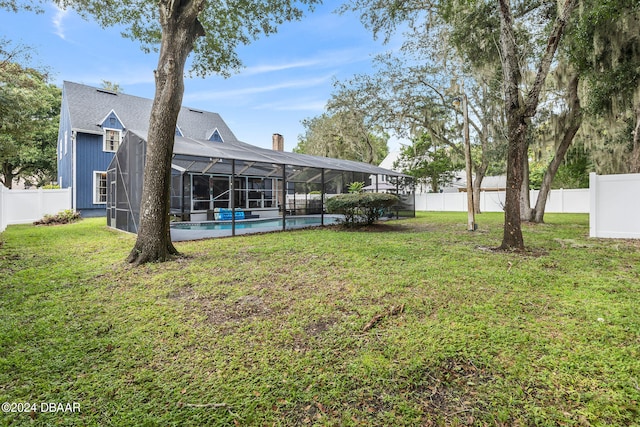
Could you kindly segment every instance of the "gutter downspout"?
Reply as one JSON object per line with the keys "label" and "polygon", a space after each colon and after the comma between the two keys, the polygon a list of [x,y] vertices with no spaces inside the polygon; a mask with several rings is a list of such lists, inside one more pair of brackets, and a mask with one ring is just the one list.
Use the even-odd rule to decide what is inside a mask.
{"label": "gutter downspout", "polygon": [[325,170],[323,167],[321,170],[321,225],[324,226],[324,214],[325,206],[324,202],[325,196]]}
{"label": "gutter downspout", "polygon": [[185,185],[185,172],[182,172],[181,175],[180,182],[181,186],[180,191],[180,196],[181,204],[180,202],[181,208],[181,216],[180,220],[184,222],[185,214],[185,195],[184,191]]}
{"label": "gutter downspout", "polygon": [[231,212],[232,236],[236,235],[235,230],[236,226],[235,215],[235,183],[236,173],[235,168],[236,166],[235,159],[232,159],[232,170],[230,186],[231,194],[230,193]]}
{"label": "gutter downspout", "polygon": [[72,130],[71,135],[72,164],[72,204],[71,208],[75,211],[77,211],[77,158],[76,153],[77,155],[76,138],[77,132],[74,130]]}
{"label": "gutter downspout", "polygon": [[287,195],[286,164],[282,164],[282,208],[283,206],[282,213],[282,218],[283,222],[282,226],[283,231],[286,231],[286,220],[287,212],[286,214],[287,206]]}

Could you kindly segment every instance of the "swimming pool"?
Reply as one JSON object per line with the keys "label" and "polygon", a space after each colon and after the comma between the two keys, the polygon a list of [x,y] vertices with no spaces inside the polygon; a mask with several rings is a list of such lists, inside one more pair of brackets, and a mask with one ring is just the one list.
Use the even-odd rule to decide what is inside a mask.
{"label": "swimming pool", "polygon": [[[171,233],[172,241],[192,240],[217,237],[232,236],[232,221],[209,221],[194,223],[196,222],[171,223]],[[246,220],[237,220],[235,223],[235,234],[243,234],[283,230],[282,218],[277,217],[275,218],[270,218]],[[296,217],[286,217],[286,230],[295,229],[322,225],[320,216],[296,216]],[[328,225],[335,224],[340,221],[341,216],[331,215],[324,215],[324,225]]]}

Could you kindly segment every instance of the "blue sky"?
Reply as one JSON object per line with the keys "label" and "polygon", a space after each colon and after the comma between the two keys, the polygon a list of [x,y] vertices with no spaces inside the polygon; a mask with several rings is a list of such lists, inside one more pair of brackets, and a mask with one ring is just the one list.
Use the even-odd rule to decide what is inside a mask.
{"label": "blue sky", "polygon": [[[271,149],[271,134],[280,132],[285,138],[285,151],[292,151],[304,130],[300,120],[321,114],[332,91],[334,80],[345,80],[356,74],[370,72],[373,57],[394,47],[374,40],[371,33],[363,28],[356,14],[338,15],[333,12],[342,2],[329,0],[299,22],[287,23],[281,26],[277,34],[261,39],[238,51],[245,67],[240,73],[226,79],[215,74],[206,78],[195,77],[185,81],[184,105],[191,107],[219,113],[240,140]],[[71,11],[61,11],[51,5],[42,16],[24,12],[17,14],[0,11],[0,35],[15,43],[32,46],[32,64],[49,67],[55,84],[61,85],[64,80],[100,87],[102,80],[118,83],[127,94],[151,98],[154,92],[153,71],[157,63],[157,53],[142,53],[137,42],[122,38],[116,28],[101,29],[99,25],[84,20]]]}

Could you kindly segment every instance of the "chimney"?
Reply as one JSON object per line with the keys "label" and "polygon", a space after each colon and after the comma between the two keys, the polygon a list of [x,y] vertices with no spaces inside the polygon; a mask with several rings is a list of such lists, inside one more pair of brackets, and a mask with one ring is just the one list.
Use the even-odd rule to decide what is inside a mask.
{"label": "chimney", "polygon": [[272,146],[274,151],[284,151],[284,137],[278,133],[274,133],[272,136]]}

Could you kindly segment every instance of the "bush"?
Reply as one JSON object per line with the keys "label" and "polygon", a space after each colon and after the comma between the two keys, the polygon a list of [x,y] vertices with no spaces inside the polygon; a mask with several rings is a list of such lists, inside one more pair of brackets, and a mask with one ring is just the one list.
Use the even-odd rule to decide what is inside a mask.
{"label": "bush", "polygon": [[34,222],[34,225],[48,225],[65,224],[74,222],[79,220],[81,217],[80,213],[69,209],[62,211],[55,215],[45,215],[41,220]]}
{"label": "bush", "polygon": [[351,193],[362,193],[364,188],[365,184],[364,182],[353,182],[349,184],[348,188],[348,192]]}
{"label": "bush", "polygon": [[392,194],[378,193],[352,193],[348,194],[341,194],[328,199],[327,202],[327,212],[345,215],[344,224],[350,227],[361,225],[370,225],[381,217],[385,210],[398,202],[398,197]]}

